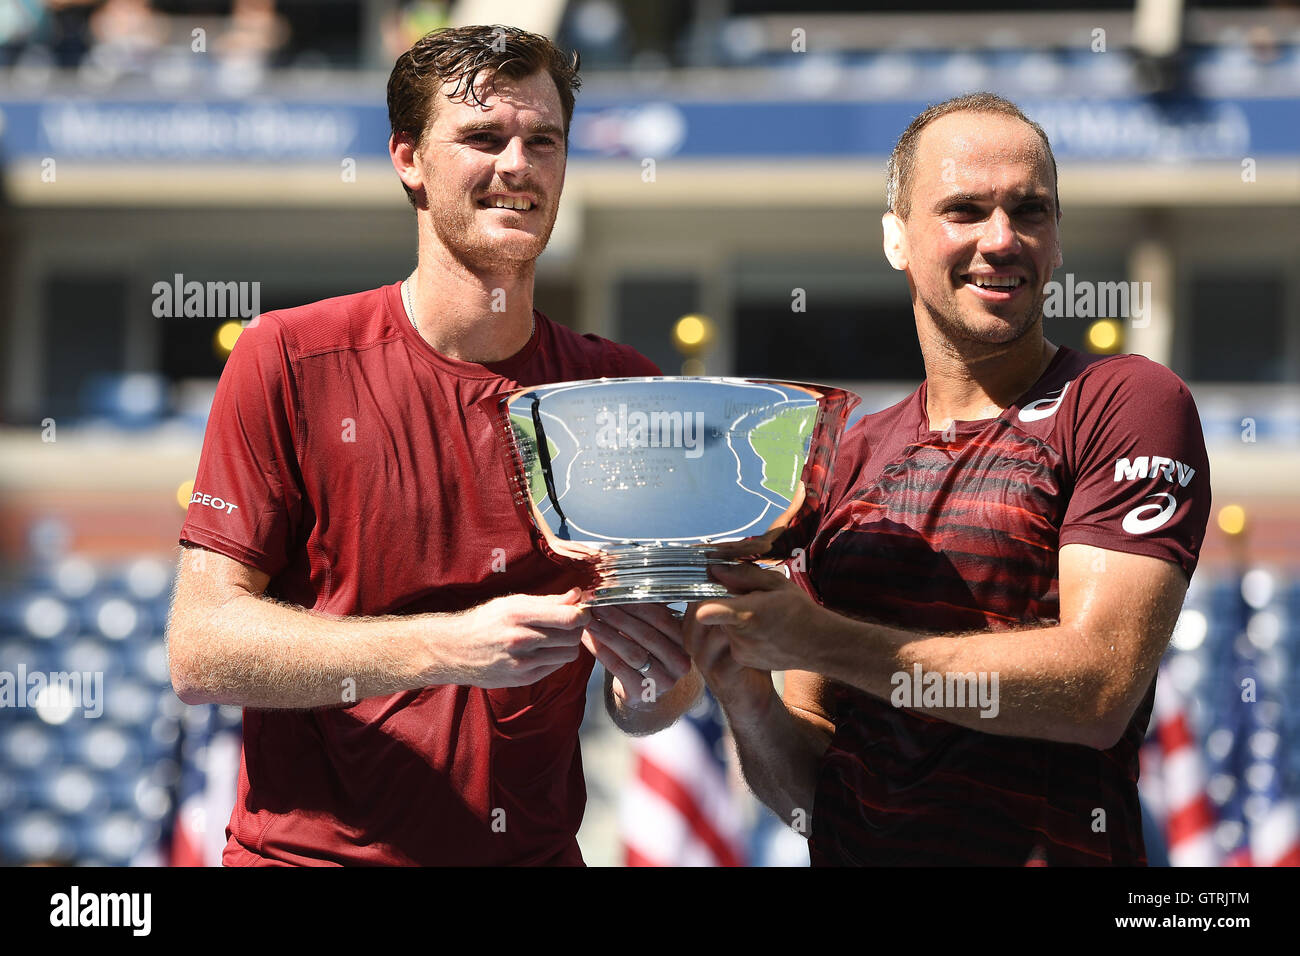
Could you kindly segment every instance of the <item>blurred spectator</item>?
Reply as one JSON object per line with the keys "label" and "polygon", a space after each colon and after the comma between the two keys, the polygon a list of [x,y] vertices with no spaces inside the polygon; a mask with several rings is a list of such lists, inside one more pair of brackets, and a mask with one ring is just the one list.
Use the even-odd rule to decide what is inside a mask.
{"label": "blurred spectator", "polygon": [[52,22],[52,36],[49,45],[59,66],[76,67],[85,55],[90,45],[89,20],[93,12],[91,8],[99,4],[100,0],[44,0]]}
{"label": "blurred spectator", "polygon": [[275,0],[234,0],[228,25],[218,42],[216,51],[220,57],[266,64],[272,54],[288,42],[289,30],[287,22],[276,10]]}
{"label": "blurred spectator", "polygon": [[630,53],[628,42],[629,38],[627,23],[619,6],[610,0],[579,0],[569,6],[565,20],[566,30],[571,36],[571,44],[582,52],[584,66],[607,67],[625,65]]}
{"label": "blurred spectator", "polygon": [[37,38],[38,34],[49,31],[49,21],[46,9],[40,0],[0,0],[0,66],[7,66],[14,60],[23,47]]}
{"label": "blurred spectator", "polygon": [[288,23],[276,10],[274,0],[233,0],[231,14],[223,32],[216,38],[213,49],[218,72],[217,83],[227,94],[240,95],[249,93],[260,85],[274,56],[286,43],[290,33]]}
{"label": "blurred spectator", "polygon": [[384,48],[390,62],[406,51],[419,39],[430,32],[450,25],[448,4],[439,0],[409,0],[390,10],[381,22]]}
{"label": "blurred spectator", "polygon": [[149,0],[105,0],[89,17],[90,34],[93,44],[83,63],[83,67],[91,71],[94,78],[107,84],[122,75],[145,72],[158,50],[166,40],[168,31],[166,20],[151,9]]}
{"label": "blurred spectator", "polygon": [[96,86],[107,86],[123,76],[147,74],[169,56],[194,52],[212,52],[225,82],[232,74],[241,79],[234,86],[254,84],[276,53],[285,47],[290,35],[289,21],[277,11],[275,0],[230,0],[228,16],[205,17],[197,23],[217,34],[200,49],[192,47],[195,38],[190,29],[195,14],[174,4],[162,11],[148,0],[0,0],[0,66],[21,63],[25,53],[51,60],[53,66],[82,69],[84,78]]}
{"label": "blurred spectator", "polygon": [[101,0],[0,0],[0,65],[7,65],[18,59],[24,50],[35,48],[48,51],[57,66],[75,66],[80,63],[89,45],[87,24],[93,6]]}

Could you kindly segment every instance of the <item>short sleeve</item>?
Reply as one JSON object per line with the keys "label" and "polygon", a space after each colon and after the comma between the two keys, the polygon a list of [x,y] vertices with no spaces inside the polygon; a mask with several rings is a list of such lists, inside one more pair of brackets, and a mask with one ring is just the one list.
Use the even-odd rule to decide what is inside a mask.
{"label": "short sleeve", "polygon": [[820,600],[813,581],[808,556],[814,549],[814,544],[825,529],[827,522],[852,489],[866,456],[865,421],[850,426],[841,438],[827,475],[816,475],[815,470],[820,466],[814,465],[813,480],[820,480],[823,484],[821,502],[815,507],[804,507],[776,540],[771,551],[776,554],[791,556],[786,559],[791,571],[791,577],[812,596]]}
{"label": "short sleeve", "polygon": [[207,424],[199,465],[180,540],[206,547],[275,577],[285,566],[300,523],[303,495],[294,438],[295,403],[292,373],[282,325],[270,314],[262,316],[241,334],[220,378]]}
{"label": "short sleeve", "polygon": [[1069,465],[1073,472],[1074,484],[1060,533],[1060,545],[1079,543],[1110,550],[1147,555],[1177,563],[1189,578],[1195,568],[1210,513],[1211,497],[1208,460],[1198,412],[1187,386],[1167,368],[1143,359],[1109,362],[1081,382]]}
{"label": "short sleeve", "polygon": [[619,346],[620,356],[620,376],[625,377],[660,377],[663,373],[655,363],[634,349],[626,346]]}

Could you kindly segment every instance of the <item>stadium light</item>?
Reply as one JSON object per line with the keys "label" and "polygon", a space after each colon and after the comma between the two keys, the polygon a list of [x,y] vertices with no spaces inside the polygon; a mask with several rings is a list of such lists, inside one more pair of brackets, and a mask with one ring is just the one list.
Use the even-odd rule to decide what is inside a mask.
{"label": "stadium light", "polygon": [[705,375],[705,365],[702,356],[711,346],[715,339],[715,325],[707,315],[689,314],[678,319],[672,330],[672,339],[674,346],[684,357],[681,369],[681,375]]}
{"label": "stadium light", "polygon": [[1246,525],[1246,517],[1245,510],[1240,505],[1230,504],[1220,510],[1217,517],[1217,523],[1219,527],[1225,534],[1234,537],[1243,533]]}
{"label": "stadium light", "polygon": [[231,320],[222,324],[215,333],[213,342],[214,350],[219,358],[224,359],[229,356],[236,342],[243,330],[242,322]]}
{"label": "stadium light", "polygon": [[1090,325],[1086,334],[1086,341],[1089,351],[1098,354],[1114,354],[1120,350],[1122,338],[1122,328],[1119,322],[1113,319],[1100,319]]}

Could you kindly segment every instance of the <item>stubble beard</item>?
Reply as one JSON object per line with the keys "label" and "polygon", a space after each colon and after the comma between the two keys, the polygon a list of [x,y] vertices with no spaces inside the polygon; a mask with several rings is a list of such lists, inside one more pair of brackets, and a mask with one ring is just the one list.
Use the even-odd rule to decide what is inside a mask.
{"label": "stubble beard", "polygon": [[955,295],[943,303],[931,303],[922,298],[922,303],[939,332],[955,347],[960,350],[965,346],[1005,346],[1017,342],[1036,327],[1041,328],[1045,295],[1041,288],[1028,308],[1000,324],[974,323],[967,319]]}
{"label": "stubble beard", "polygon": [[433,233],[451,256],[471,271],[498,274],[520,274],[531,270],[536,260],[546,248],[555,225],[556,211],[554,206],[543,207],[541,214],[550,213],[542,231],[526,240],[514,239],[506,243],[489,238],[475,222],[479,209],[475,203],[467,215],[431,216]]}

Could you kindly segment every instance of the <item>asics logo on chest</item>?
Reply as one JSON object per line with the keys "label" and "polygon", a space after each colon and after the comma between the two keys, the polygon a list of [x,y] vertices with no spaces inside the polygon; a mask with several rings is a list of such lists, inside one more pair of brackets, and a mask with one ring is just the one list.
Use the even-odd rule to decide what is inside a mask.
{"label": "asics logo on chest", "polygon": [[1067,381],[1060,389],[1049,392],[1047,397],[1037,400],[1026,405],[1019,411],[1018,417],[1021,422],[1033,422],[1051,417],[1058,410],[1072,381]]}

